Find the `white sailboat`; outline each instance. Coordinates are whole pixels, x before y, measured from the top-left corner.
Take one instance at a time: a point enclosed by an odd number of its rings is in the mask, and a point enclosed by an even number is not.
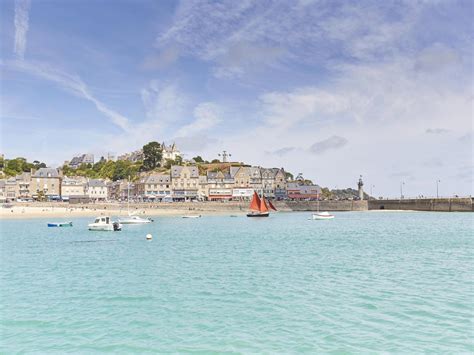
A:
[[[128,217],[123,217],[119,218],[119,222],[122,224],[145,224],[150,223],[153,221],[147,218],[143,218],[130,212],[129,204],[130,194],[130,179],[128,180],[127,193],[127,207]]]
[[[334,219],[335,217],[335,216],[326,211],[324,212],[320,212],[320,201],[318,197],[317,208],[317,213],[313,213],[312,215],[312,219],[315,220],[325,220]]]

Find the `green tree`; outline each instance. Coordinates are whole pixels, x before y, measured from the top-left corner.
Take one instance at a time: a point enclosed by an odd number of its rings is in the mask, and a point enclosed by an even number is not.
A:
[[[160,167],[160,163],[162,158],[162,147],[158,142],[154,141],[147,144],[143,146],[143,153],[144,157],[143,166],[143,170],[148,171],[152,170],[158,167]]]
[[[108,179],[112,179],[115,173],[115,162],[113,161],[107,161],[101,168],[99,172],[99,177],[101,178]]]
[[[175,165],[183,165],[183,160],[181,156],[177,156],[175,160]]]
[[[214,159],[210,162],[213,164],[216,163],[220,163],[220,160],[218,159]]]
[[[294,175],[289,172],[285,172],[286,179],[289,181],[294,181]]]
[[[201,156],[197,156],[193,158],[192,159],[197,163],[204,163],[204,161],[202,157]]]

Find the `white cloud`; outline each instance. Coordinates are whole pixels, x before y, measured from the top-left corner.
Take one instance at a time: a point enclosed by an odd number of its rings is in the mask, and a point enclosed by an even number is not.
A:
[[[29,11],[31,3],[30,0],[15,0],[15,8],[14,23],[15,29],[14,50],[15,54],[21,59],[23,59],[26,48],[27,37],[26,39],[29,26]]]
[[[272,65],[277,61],[290,61],[329,67],[344,57],[351,57],[363,61],[372,61],[383,56],[393,56],[412,44],[411,35],[424,7],[430,5],[420,2],[403,2],[386,4],[379,2],[371,3],[363,2],[336,4],[332,2],[309,1],[299,2],[280,2],[255,0],[214,2],[210,0],[181,2],[172,25],[157,37],[157,47],[162,48],[177,46],[183,54],[196,57],[202,60],[212,62],[215,66],[213,73],[219,77],[232,77],[239,76],[261,65]]]
[[[152,80],[146,88],[142,89],[141,94],[142,99],[146,112],[147,120],[159,123],[163,128],[171,123],[182,120],[184,114],[185,114],[188,101],[185,95],[179,89],[176,83],[164,83],[157,80]]]
[[[222,121],[219,115],[219,107],[215,104],[211,102],[206,102],[202,103],[195,107],[193,114],[194,114],[195,120],[179,129],[175,136],[181,137],[193,135],[212,128]]]
[[[105,104],[94,96],[86,85],[79,76],[70,74],[40,62],[28,62],[23,60],[6,63],[6,66],[14,70],[16,70],[36,76],[54,83],[60,88],[71,93],[76,96],[87,100],[93,103],[98,111],[107,117],[111,122],[126,132],[129,128],[129,120],[122,115],[111,109]]]
[[[309,151],[316,154],[320,154],[325,152],[329,150],[335,150],[343,147],[349,142],[346,138],[339,136],[334,135],[326,139],[319,141],[316,142],[309,147]]]

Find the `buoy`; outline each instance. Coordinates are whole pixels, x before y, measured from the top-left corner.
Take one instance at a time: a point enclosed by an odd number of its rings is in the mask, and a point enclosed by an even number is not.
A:
[[[152,235],[151,234],[147,234],[146,237],[147,240],[152,240]]]

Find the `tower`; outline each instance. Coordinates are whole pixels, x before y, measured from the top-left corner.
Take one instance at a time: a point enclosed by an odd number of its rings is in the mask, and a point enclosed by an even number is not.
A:
[[[222,161],[223,163],[227,163],[228,162],[227,158],[232,156],[231,154],[224,150],[222,154],[218,154],[218,156],[222,157]]]
[[[364,199],[364,195],[363,186],[364,185],[362,180],[362,176],[361,174],[358,182],[358,187],[359,199],[362,200]]]

